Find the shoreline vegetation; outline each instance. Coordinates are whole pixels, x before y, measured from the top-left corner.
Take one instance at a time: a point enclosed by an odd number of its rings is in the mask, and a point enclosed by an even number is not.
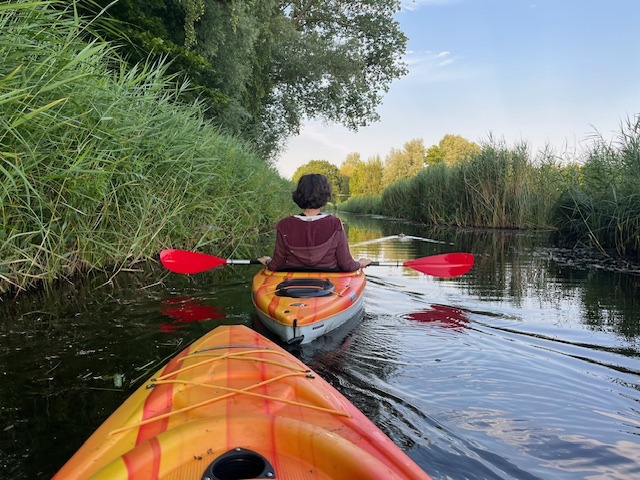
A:
[[[67,11],[56,11],[37,1],[0,5],[0,92],[0,279],[0,293],[12,293],[64,279],[71,279],[94,270],[120,271],[154,259],[160,249],[171,247],[214,251],[218,255],[243,254],[282,214],[291,185],[244,142],[222,133],[204,117],[204,106],[197,102],[185,106],[176,100],[188,85],[167,74],[165,64],[141,64],[130,69],[111,44],[97,39],[86,43],[87,22]]]
[[[72,4],[62,10],[54,10],[48,2],[23,1],[0,5],[0,123],[0,296],[79,277],[93,271],[119,272],[154,260],[162,248],[186,248],[227,256],[245,256],[278,218],[290,213],[290,193],[294,186],[246,142],[224,132],[207,117],[206,105],[199,101],[183,104],[191,85],[168,72],[167,61],[141,63],[133,66],[120,56],[117,46],[91,33],[92,22],[77,15]],[[355,213],[378,214],[427,224],[501,228],[554,230],[559,245],[576,245],[638,258],[640,247],[640,117],[627,121],[615,143],[597,139],[583,160],[562,165],[550,150],[532,159],[524,143],[510,148],[495,142],[483,145],[480,152],[455,165],[430,165],[415,176],[393,184],[377,197],[355,197],[338,204],[338,209]]]
[[[553,240],[560,247],[594,249],[599,255],[624,257],[636,261],[640,260],[640,115],[625,122],[614,141],[608,142],[600,136],[594,137],[581,158],[562,162],[549,147],[533,158],[525,142],[509,147],[502,142],[491,141],[481,146],[480,151],[453,165],[437,164],[424,168],[414,177],[399,181],[387,187],[380,195],[353,197],[337,205],[338,209],[349,213],[372,214],[404,219],[425,224],[486,228],[552,230]],[[407,197],[418,201],[407,202]]]

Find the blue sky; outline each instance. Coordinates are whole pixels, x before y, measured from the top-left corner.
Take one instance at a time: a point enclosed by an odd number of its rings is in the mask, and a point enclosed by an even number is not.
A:
[[[403,10],[396,16],[409,39],[406,60],[409,74],[394,82],[378,110],[381,120],[354,133],[340,126],[327,126],[317,121],[305,122],[300,135],[291,139],[276,165],[283,176],[290,177],[298,167],[313,159],[327,160],[339,167],[348,153],[359,152],[364,160],[375,155],[386,156],[392,148],[400,149],[409,140],[421,137],[427,147],[438,143],[445,134],[456,134],[479,143],[486,142],[490,135],[511,145],[523,140],[530,145],[532,154],[547,144],[571,159],[583,151],[596,133],[608,140],[615,138],[622,123],[640,113],[640,0],[403,0]]]

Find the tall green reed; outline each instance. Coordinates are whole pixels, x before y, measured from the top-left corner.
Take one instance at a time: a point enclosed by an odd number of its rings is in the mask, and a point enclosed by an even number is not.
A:
[[[558,227],[558,241],[571,245],[579,245],[598,249],[603,252],[614,251],[621,255],[640,256],[640,115],[623,123],[617,137],[609,143],[598,135],[593,137],[584,164],[577,179],[569,185],[554,209],[554,220]]]
[[[380,196],[364,196],[362,197],[354,197],[345,202],[339,204],[341,210],[347,212],[352,212],[362,214],[375,214],[380,212]]]
[[[274,169],[240,141],[224,135],[205,120],[202,104],[179,105],[176,98],[189,85],[167,75],[163,64],[142,64],[130,69],[119,58],[113,46],[99,40],[85,41],[87,22],[75,15],[73,10],[53,10],[48,2],[18,2],[0,5],[0,291],[19,289],[96,269],[109,268],[115,271],[152,258],[162,247],[199,248],[229,255],[247,248],[282,212],[289,186]]]
[[[527,145],[523,143],[510,148],[496,141],[483,145],[480,153],[452,166],[438,164],[425,168],[414,178],[396,183],[385,190],[382,195],[380,213],[435,225],[452,225],[497,228],[546,228],[550,226],[549,215],[551,206],[560,193],[562,184],[562,171],[554,154],[549,150],[541,152],[535,160],[531,159]]]

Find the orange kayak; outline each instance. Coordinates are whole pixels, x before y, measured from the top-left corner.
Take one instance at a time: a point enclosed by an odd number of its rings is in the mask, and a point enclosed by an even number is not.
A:
[[[430,479],[425,473],[380,430],[336,390],[297,359],[271,341],[245,326],[219,326],[204,336],[174,358],[109,417],[53,478],[57,480],[106,479],[143,479],[218,480],[258,478],[293,479]]]
[[[254,276],[252,287],[252,299],[259,317],[266,326],[287,344],[308,343],[340,326],[355,316],[362,313],[363,305],[363,294],[366,283],[366,277],[362,270],[351,272],[274,272],[263,269]]]

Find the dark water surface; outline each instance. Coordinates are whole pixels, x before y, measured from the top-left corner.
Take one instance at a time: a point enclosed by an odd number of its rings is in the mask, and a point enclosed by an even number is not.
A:
[[[402,260],[453,251],[467,251],[475,254],[477,263],[468,275],[446,281],[401,268],[369,267],[364,318],[293,352],[342,392],[435,479],[640,479],[640,276],[570,265],[549,248],[545,236],[506,232],[437,231],[393,221],[349,216],[347,220],[353,256],[367,256],[379,260]],[[104,277],[0,303],[0,479],[50,478],[107,416],[150,375],[185,346],[219,324],[244,324],[259,329],[250,300],[250,282],[257,266],[233,266],[189,277],[158,271],[121,275],[113,285],[103,286]]]

